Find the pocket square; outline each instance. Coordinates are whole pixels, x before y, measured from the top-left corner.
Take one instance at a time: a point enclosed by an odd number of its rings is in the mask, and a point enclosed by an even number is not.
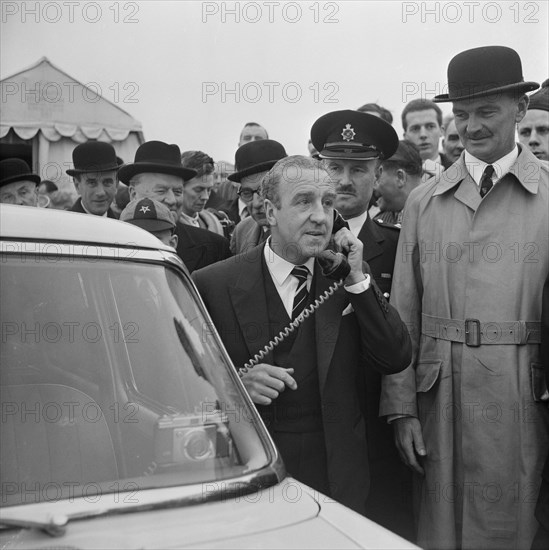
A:
[[[354,312],[354,308],[353,308],[352,304],[348,304],[348,306],[343,310],[342,315],[343,316],[347,315],[353,312]]]

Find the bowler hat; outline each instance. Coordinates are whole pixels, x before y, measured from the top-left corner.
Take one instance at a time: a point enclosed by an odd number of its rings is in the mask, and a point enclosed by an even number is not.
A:
[[[119,166],[117,162],[117,158],[115,150],[109,143],[98,141],[88,141],[75,147],[72,154],[74,169],[65,170],[69,177],[88,172],[101,172],[117,170]]]
[[[464,51],[458,54],[450,61],[447,72],[449,93],[438,95],[432,99],[436,102],[448,102],[472,99],[489,95],[513,92],[519,95],[537,89],[540,84],[533,82],[525,82],[522,73],[522,67],[520,58],[517,52],[511,48],[500,46],[485,46]]]
[[[140,173],[159,173],[178,176],[185,180],[189,180],[196,176],[197,172],[195,170],[183,167],[181,163],[181,155],[179,147],[175,144],[169,144],[159,141],[150,141],[142,144],[136,151],[134,163],[127,164],[121,167],[119,171],[119,179],[128,185],[132,177]]]
[[[235,154],[235,172],[228,176],[228,180],[235,182],[241,182],[242,178],[248,176],[270,170],[275,164],[279,160],[288,156],[283,146],[275,140],[266,139],[249,142],[238,148]]]
[[[128,203],[120,215],[120,220],[125,221],[149,231],[161,231],[170,229],[172,230],[176,227],[170,210],[163,204],[155,200],[148,198],[136,199]]]
[[[8,158],[0,161],[0,186],[1,186],[20,181],[30,181],[36,184],[40,183],[40,177],[37,175],[32,173],[27,163],[21,159],[17,158]]]
[[[331,112],[319,118],[313,125],[311,129],[311,141],[319,153],[318,157],[322,159],[361,160],[378,159],[385,159],[393,155],[398,146],[398,136],[392,126],[377,116],[353,110],[340,110]]]

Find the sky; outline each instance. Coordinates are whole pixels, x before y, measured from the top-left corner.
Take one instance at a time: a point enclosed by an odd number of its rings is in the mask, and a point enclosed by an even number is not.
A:
[[[270,1],[259,2],[123,1],[80,2],[72,1],[1,1],[0,78],[4,78],[35,63],[43,56],[82,83],[96,82],[103,96],[123,108],[142,123],[145,139],[178,144],[182,150],[202,150],[217,160],[233,161],[240,131],[246,122],[258,122],[267,129],[271,138],[281,142],[289,154],[306,154],[310,128],[318,117],[333,110],[354,109],[367,102],[377,102],[392,111],[398,135],[403,134],[399,116],[407,101],[446,92],[446,69],[451,58],[462,50],[487,45],[504,45],[516,49],[522,58],[524,79],[541,82],[549,76],[548,2],[489,1],[445,2],[358,1],[296,2]],[[449,104],[442,104],[444,114],[451,110]]]

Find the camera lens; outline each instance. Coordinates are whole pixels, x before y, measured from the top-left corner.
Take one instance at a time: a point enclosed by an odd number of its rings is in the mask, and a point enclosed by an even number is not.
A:
[[[188,459],[197,461],[204,460],[213,456],[214,456],[212,442],[204,429],[196,429],[190,431],[186,434],[182,444],[184,454]]]

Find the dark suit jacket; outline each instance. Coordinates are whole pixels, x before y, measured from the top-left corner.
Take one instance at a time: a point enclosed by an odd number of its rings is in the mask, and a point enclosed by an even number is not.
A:
[[[366,506],[366,515],[378,523],[409,540],[414,539],[413,516],[411,501],[411,474],[401,462],[393,438],[393,429],[384,418],[379,418],[379,411],[381,387],[381,374],[373,369],[365,369],[362,375],[363,394],[365,398],[363,409],[366,422],[366,432],[369,445],[369,458],[372,477],[371,490]],[[373,277],[383,293],[390,293],[397,247],[400,230],[398,226],[368,217],[357,237],[363,242],[363,259],[369,264]]]
[[[73,205],[70,210],[70,211],[82,213],[87,214],[82,205],[82,201],[80,196]],[[119,219],[111,209],[110,206],[107,211],[107,216],[108,218]]]
[[[445,169],[449,168],[453,163],[445,154],[441,153],[440,152],[441,162],[441,163]]]
[[[230,257],[229,242],[226,238],[204,229],[184,224],[177,222],[175,232],[178,236],[177,253],[183,261],[189,272],[205,267],[211,264]]]
[[[374,283],[370,289],[360,294],[351,294],[340,288],[314,313],[319,383],[323,413],[323,422],[328,462],[328,473],[334,498],[363,514],[369,483],[368,458],[364,419],[361,411],[358,381],[359,373],[366,368],[375,368],[384,373],[393,373],[405,369],[411,358],[411,346],[407,330],[395,309],[387,303]],[[270,276],[262,267],[263,244],[246,253],[194,273],[193,278],[217,329],[236,368],[240,368],[269,341],[269,323],[264,278]],[[314,291],[316,297],[330,286],[331,282],[318,274]],[[341,315],[350,303],[354,307],[354,312]],[[272,356],[267,356],[264,361],[272,365]]]
[[[377,284],[383,293],[390,293],[395,260],[396,250],[400,231],[396,226],[379,221],[374,221],[369,216],[358,234],[358,238],[363,244],[363,258],[369,265]]]

